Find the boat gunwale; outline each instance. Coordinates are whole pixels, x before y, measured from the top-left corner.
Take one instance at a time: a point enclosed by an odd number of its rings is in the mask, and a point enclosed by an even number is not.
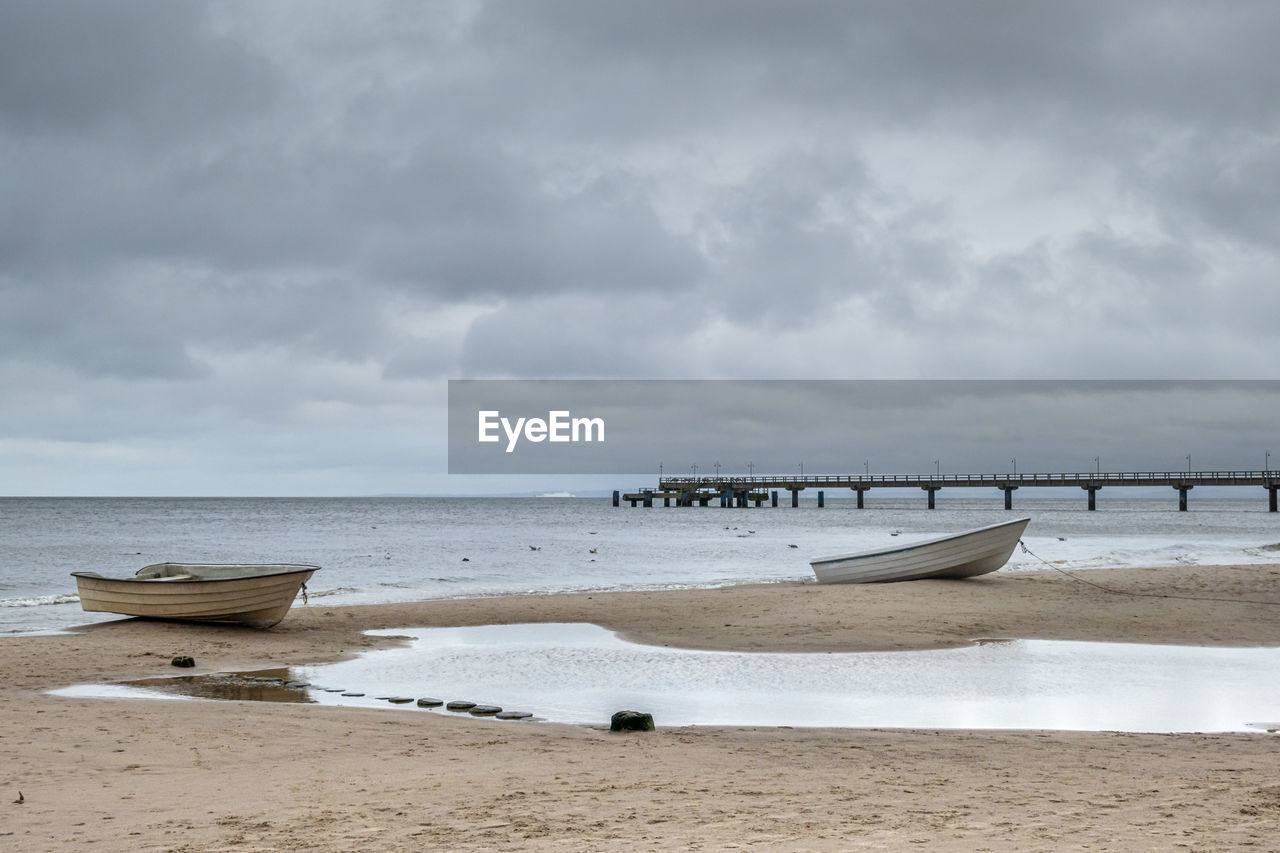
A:
[[[950,534],[923,541],[909,543],[899,547],[885,550],[872,550],[827,557],[816,558],[808,562],[813,566],[855,559],[865,559],[896,554],[902,554],[924,547],[948,541],[964,539],[969,536],[1021,523],[1030,523],[1031,517],[1025,517]]]
[[[168,587],[189,584],[227,583],[266,578],[286,578],[294,575],[314,572],[320,570],[320,566],[305,564],[201,564],[171,564],[177,566],[213,566],[227,567],[231,566],[260,567],[276,566],[289,567],[287,571],[271,571],[232,577],[210,578],[193,577],[167,579],[163,577],[107,577],[94,572],[78,571],[69,573],[79,579],[135,584],[162,585]],[[148,566],[138,571],[144,571]]]

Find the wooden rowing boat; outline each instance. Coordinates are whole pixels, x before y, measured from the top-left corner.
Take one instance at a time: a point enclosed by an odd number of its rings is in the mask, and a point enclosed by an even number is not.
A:
[[[1030,519],[1024,518],[889,549],[881,549],[817,559],[810,562],[819,583],[870,583],[935,578],[964,578],[996,571],[1006,563]]]
[[[265,628],[276,624],[286,615],[299,591],[319,566],[299,564],[202,564],[163,563],[144,567],[130,578],[107,578],[92,572],[73,572],[84,611],[106,612],[155,619],[236,623]]]

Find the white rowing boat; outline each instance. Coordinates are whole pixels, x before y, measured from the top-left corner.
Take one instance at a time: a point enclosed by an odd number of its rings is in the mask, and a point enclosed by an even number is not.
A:
[[[881,549],[817,559],[810,562],[819,583],[867,583],[936,578],[964,578],[996,571],[1007,562],[1030,518],[1023,518],[960,533],[888,549]]]
[[[298,564],[200,564],[162,563],[145,567],[129,578],[106,578],[92,572],[73,572],[84,611],[94,611],[157,619],[238,623],[265,628],[276,624],[286,615],[299,591],[319,566]]]

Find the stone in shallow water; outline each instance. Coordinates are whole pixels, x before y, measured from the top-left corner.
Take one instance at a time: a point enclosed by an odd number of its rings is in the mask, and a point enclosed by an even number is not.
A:
[[[412,697],[406,697],[392,696],[385,700],[393,704],[405,704],[413,701]]]
[[[195,666],[194,659],[190,656],[180,655],[172,658],[171,663],[172,666],[184,668],[190,668]]]
[[[445,707],[450,711],[469,711],[476,706],[477,703],[464,700],[454,700],[447,703]]]
[[[524,720],[532,718],[533,714],[531,712],[515,711],[501,711],[494,716],[498,719],[505,720]]]
[[[629,710],[624,710],[612,714],[610,731],[614,732],[637,731],[655,731],[655,725],[651,714]]]
[[[443,700],[433,698],[425,697],[417,699],[417,706],[427,708],[438,707],[444,704]]]
[[[363,697],[365,694],[362,692],[346,692],[340,693],[344,697]]]
[[[502,712],[503,709],[499,706],[489,705],[477,705],[470,709],[469,713],[476,716],[492,716]]]

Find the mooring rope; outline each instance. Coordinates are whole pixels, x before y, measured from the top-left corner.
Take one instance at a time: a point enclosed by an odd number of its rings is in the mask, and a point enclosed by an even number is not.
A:
[[[1054,565],[1030,550],[1020,538],[1018,543],[1023,552],[1035,558],[1049,568],[1075,581],[1089,585],[1108,593],[1138,597],[1150,597],[1185,600],[1221,602],[1243,604],[1258,604],[1272,606],[1280,606],[1280,601],[1245,599],[1232,599],[1216,597],[1176,595],[1175,594],[1142,592],[1118,589],[1088,580]]]
[[[303,581],[300,588],[304,603],[305,607],[308,603],[308,598],[306,582]]]

